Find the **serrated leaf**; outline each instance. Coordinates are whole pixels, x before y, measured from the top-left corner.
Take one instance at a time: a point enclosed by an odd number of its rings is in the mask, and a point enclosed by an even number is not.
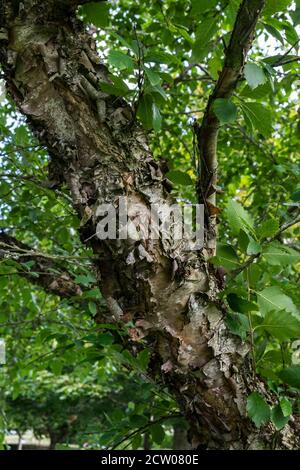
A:
[[[249,85],[246,85],[240,93],[240,97],[242,98],[257,99],[261,99],[274,92],[271,81],[266,81],[263,85],[259,85],[255,90],[251,89]]]
[[[273,423],[277,429],[278,430],[282,429],[288,422],[289,420],[289,416],[285,417],[282,412],[280,405],[278,405],[274,407],[271,412],[271,419]]]
[[[256,64],[254,63],[250,63],[248,62],[245,67],[244,72],[245,77],[247,82],[251,89],[254,89],[263,84],[267,81],[267,78],[262,68]]]
[[[263,329],[276,338],[281,341],[287,341],[291,339],[296,338],[300,333],[300,320],[293,316],[293,314],[284,310],[270,311],[266,314],[262,324],[255,328]]]
[[[284,369],[280,372],[279,371],[278,375],[283,382],[291,386],[291,387],[300,389],[300,365],[295,365]]]
[[[134,62],[132,58],[126,54],[120,51],[114,50],[110,50],[109,54],[108,55],[108,61],[109,65],[115,67],[120,70],[124,70],[133,71],[134,67]]]
[[[226,317],[226,323],[229,329],[233,334],[237,335],[243,340],[247,339],[247,335],[249,330],[249,321],[247,316],[243,314],[239,313],[229,313]]]
[[[275,235],[279,229],[279,224],[277,220],[273,219],[269,219],[265,221],[257,228],[256,232],[257,236],[260,240],[266,238],[271,237]]]
[[[253,392],[247,399],[247,412],[249,416],[258,428],[259,427],[268,422],[270,418],[270,409],[269,405],[265,402],[264,398],[257,392]]]
[[[227,269],[235,269],[239,267],[240,265],[238,257],[235,251],[230,245],[222,244],[218,244],[217,249],[217,255],[214,257],[210,259],[210,262],[216,266],[222,266],[226,268]]]
[[[292,405],[290,401],[286,398],[285,397],[280,400],[280,405],[283,416],[286,417],[290,416],[292,413]]]
[[[156,72],[150,69],[146,68],[144,69],[147,77],[152,86],[155,86],[160,84],[161,83],[161,79],[160,75]]]
[[[272,126],[272,115],[270,110],[260,103],[254,102],[244,102],[240,103],[244,116],[247,126],[251,128],[252,132],[255,129],[259,131],[262,135],[267,136],[271,134],[273,129]]]
[[[219,98],[214,101],[213,106],[213,110],[215,114],[219,120],[221,125],[223,124],[230,123],[235,121],[237,117],[237,108],[230,100],[226,99]]]
[[[274,242],[264,249],[263,254],[264,258],[270,265],[275,266],[284,266],[291,265],[300,261],[300,253],[295,250],[285,246],[279,243]]]
[[[253,229],[254,223],[252,218],[249,213],[245,210],[241,204],[234,200],[231,200],[228,204],[225,213],[229,225],[233,233],[237,234],[241,231],[239,230],[243,230],[247,233],[253,233]]]
[[[275,286],[266,288],[262,291],[257,293],[258,303],[261,313],[264,315],[271,311],[284,310],[294,313],[297,317],[298,311],[291,298],[284,294],[281,289]]]
[[[247,313],[252,311],[256,311],[258,310],[258,306],[254,303],[247,300],[241,297],[234,293],[231,293],[227,295],[227,300],[230,307],[233,311],[243,313]]]

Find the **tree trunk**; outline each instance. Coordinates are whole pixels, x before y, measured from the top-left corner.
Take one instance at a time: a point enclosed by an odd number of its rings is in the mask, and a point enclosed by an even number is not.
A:
[[[50,435],[50,443],[48,451],[49,450],[55,450],[56,448],[57,443],[56,436]]]
[[[190,450],[191,446],[188,440],[188,434],[187,429],[180,424],[175,424],[174,427],[173,444],[172,446],[173,450]]]
[[[111,319],[119,322],[131,320],[136,324],[135,335],[146,337],[152,353],[148,373],[153,378],[158,379],[169,387],[191,427],[191,443],[193,448],[226,449],[271,448],[274,430],[270,424],[258,430],[247,417],[245,407],[246,398],[251,391],[258,390],[270,403],[274,399],[267,392],[263,382],[253,375],[248,354],[249,346],[228,331],[225,324],[226,311],[218,299],[219,287],[213,268],[206,262],[206,252],[184,252],[181,245],[163,240],[99,240],[95,235],[98,221],[97,210],[102,203],[117,205],[119,196],[126,195],[132,218],[138,216],[149,222],[151,203],[163,202],[170,207],[173,202],[159,164],[153,160],[147,141],[147,135],[136,122],[131,123],[132,110],[122,99],[96,94],[100,81],[107,81],[107,70],[96,55],[94,43],[74,15],[75,1],[67,0],[38,2],[31,0],[26,1],[26,10],[16,7],[17,2],[1,0],[0,5],[0,59],[4,71],[8,91],[41,143],[47,147],[51,160],[49,168],[53,186],[65,183],[70,191],[75,208],[81,220],[81,240],[93,248],[100,287],[111,313]],[[287,425],[281,433],[278,446],[282,448],[298,448],[300,439],[294,428]]]

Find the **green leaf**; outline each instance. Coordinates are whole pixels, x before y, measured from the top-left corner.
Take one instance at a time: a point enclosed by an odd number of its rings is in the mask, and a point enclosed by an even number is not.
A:
[[[109,24],[109,10],[110,6],[108,2],[91,2],[81,7],[80,12],[83,16],[85,22],[94,24],[96,26],[106,28]]]
[[[256,64],[254,63],[250,63],[248,62],[245,67],[244,72],[245,77],[247,82],[250,87],[250,88],[254,89],[263,84],[267,81],[267,78],[262,68]]]
[[[144,60],[145,63],[151,63],[167,64],[178,61],[178,59],[173,55],[163,51],[159,51],[151,49],[146,52],[146,54]]]
[[[284,416],[280,405],[278,405],[274,407],[271,412],[271,419],[273,423],[277,429],[278,430],[282,429],[287,423],[289,420],[289,416]]]
[[[284,45],[284,40],[281,34],[276,28],[276,27],[270,24],[266,23],[264,23],[264,26],[268,33],[274,37],[276,39],[283,45]]]
[[[97,305],[93,302],[89,302],[88,304],[89,310],[94,317],[97,313]]]
[[[115,67],[120,70],[124,70],[133,71],[134,69],[134,62],[132,58],[126,54],[120,51],[114,50],[110,50],[109,54],[108,55],[108,61],[109,65]]]
[[[169,30],[172,32],[181,36],[188,42],[192,45],[193,41],[187,29],[184,29],[186,28],[180,25],[170,24],[169,25]]]
[[[291,199],[296,202],[300,202],[300,187],[298,188],[294,191],[293,192],[291,196]]]
[[[165,436],[165,432],[163,428],[160,424],[153,424],[152,426],[151,424],[150,430],[151,436],[154,442],[158,444],[161,444],[163,441]]]
[[[79,275],[75,277],[75,281],[77,284],[81,284],[85,286],[89,286],[91,284],[95,283],[96,281],[95,277],[93,275],[89,274],[87,275]]]
[[[251,238],[245,231],[241,229],[238,234],[238,243],[239,247],[243,253],[247,253],[247,249]]]
[[[283,416],[286,417],[290,416],[292,413],[292,405],[290,401],[286,398],[285,397],[280,400],[280,405]]]
[[[247,233],[253,233],[253,229],[254,223],[252,218],[249,213],[245,210],[241,204],[234,200],[231,200],[228,204],[225,213],[229,225],[231,229],[234,234],[238,234],[242,229]]]
[[[155,86],[160,84],[161,83],[161,79],[160,75],[156,72],[150,69],[146,68],[144,69],[148,79],[152,86]]]
[[[284,266],[291,265],[300,261],[300,253],[293,249],[287,247],[279,243],[275,242],[272,243],[264,249],[263,254],[264,257],[268,263],[273,266]]]
[[[251,89],[248,84],[241,90],[240,95],[241,98],[246,98],[258,100],[259,99],[264,98],[268,95],[272,94],[273,93],[273,89],[271,84],[269,80],[262,85],[259,85],[255,90]]]
[[[250,236],[250,241],[247,248],[247,255],[252,256],[250,255],[255,255],[261,252],[262,250],[262,249],[261,245],[257,242],[251,237]]]
[[[144,426],[148,423],[148,419],[146,416],[142,415],[139,415],[135,414],[130,416],[130,423],[135,427],[139,428]]]
[[[188,174],[183,172],[179,170],[170,170],[166,175],[170,181],[174,182],[173,183],[185,186],[188,185],[192,185],[193,183],[192,179],[191,178]]]
[[[216,99],[213,103],[213,110],[215,114],[219,120],[221,125],[223,124],[230,123],[235,121],[237,117],[237,109],[236,107],[230,100],[226,99],[218,98],[220,99]]]
[[[264,398],[257,392],[253,392],[247,399],[247,412],[249,416],[258,428],[259,427],[268,422],[270,418],[270,409],[269,405],[265,402]]]
[[[193,16],[197,16],[202,14],[202,13],[215,7],[218,2],[218,0],[192,0],[192,8],[191,13]]]
[[[246,123],[251,129],[253,131],[254,129],[258,130],[261,134],[265,136],[269,136],[272,132],[273,128],[272,127],[272,116],[270,110],[260,103],[254,102],[244,102],[240,104],[241,108],[243,112]]]
[[[140,352],[139,352],[137,356],[137,360],[142,369],[145,370],[147,369],[150,359],[151,354],[149,350],[147,349],[145,349]]]
[[[109,74],[109,78],[112,83],[103,82],[100,82],[100,87],[102,91],[112,95],[125,97],[126,95],[130,93],[130,90],[126,84],[121,78],[116,76],[112,74]]]
[[[270,16],[279,11],[286,11],[287,7],[292,3],[292,0],[266,0],[266,5],[263,13],[266,15]]]
[[[300,320],[295,317],[292,313],[284,310],[276,310],[272,311],[269,311],[264,318],[263,323],[256,327],[260,329],[262,328],[270,334],[276,338],[281,341],[287,341],[291,339],[296,338],[300,333]]]
[[[256,232],[257,236],[260,240],[261,240],[265,238],[271,237],[275,235],[279,229],[279,224],[277,220],[273,219],[269,219],[265,221],[257,228]]]
[[[239,267],[240,265],[239,260],[235,251],[230,245],[222,244],[218,244],[217,249],[217,255],[214,257],[210,259],[210,261],[213,265],[218,266],[222,266],[227,269],[235,269]]]
[[[208,44],[213,38],[218,29],[218,21],[214,18],[206,18],[201,22],[197,28],[196,33],[195,42],[192,49],[192,57],[194,61],[202,60],[208,50]]]
[[[226,323],[230,331],[234,334],[239,336],[243,341],[246,340],[249,329],[249,321],[247,316],[243,314],[239,313],[233,313],[229,312],[226,317]]]
[[[149,130],[152,129],[153,125],[153,101],[151,96],[147,94],[146,94],[144,95],[143,95],[139,102],[137,115],[141,120],[145,128],[145,129]]]
[[[300,389],[300,365],[295,365],[284,369],[278,373],[279,378],[285,383],[294,388]]]
[[[258,303],[261,312],[264,316],[269,312],[275,310],[285,310],[294,314],[297,315],[298,311],[291,298],[284,294],[281,289],[275,286],[266,288],[262,291],[257,293]]]
[[[108,346],[114,343],[114,338],[112,334],[110,333],[101,333],[97,338],[97,343],[103,346]]]
[[[230,307],[233,311],[243,313],[247,313],[252,311],[256,311],[258,310],[258,306],[254,303],[240,297],[236,294],[235,293],[231,293],[227,295],[227,300]]]
[[[162,121],[162,120],[159,108],[158,107],[154,102],[152,106],[153,122],[153,128],[155,132],[157,132],[161,129]]]

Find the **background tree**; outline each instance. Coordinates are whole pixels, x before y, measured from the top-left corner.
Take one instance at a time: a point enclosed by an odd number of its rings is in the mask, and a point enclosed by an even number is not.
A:
[[[141,6],[129,1],[85,3],[75,15],[79,1],[46,1],[42,9],[34,0],[23,2],[2,1],[0,9],[1,44],[0,55],[8,93],[36,135],[34,139],[10,102],[5,101],[2,110],[2,225],[3,291],[8,292],[12,276],[22,276],[62,299],[62,312],[86,309],[97,320],[117,349],[131,364],[142,361],[145,375],[152,381],[168,387],[189,423],[192,447],[245,449],[266,447],[297,448],[299,368],[297,364],[297,341],[300,330],[297,281],[299,277],[299,251],[296,241],[299,230],[299,201],[297,147],[299,136],[297,125],[298,35],[299,3],[269,0],[165,2],[153,1]],[[114,203],[119,195],[126,195],[130,203],[139,203],[146,220],[151,202],[159,200],[170,206],[175,197],[194,202],[200,200],[205,206],[205,247],[200,253],[187,253],[173,243],[134,241],[101,243],[94,235],[100,203]],[[31,295],[24,301],[25,284],[20,287],[19,310],[35,303],[38,319],[44,306]],[[215,257],[216,227],[219,221],[219,247]],[[68,354],[63,346],[60,360],[68,362]],[[170,196],[170,179],[175,186]],[[257,38],[249,55],[255,32]]]

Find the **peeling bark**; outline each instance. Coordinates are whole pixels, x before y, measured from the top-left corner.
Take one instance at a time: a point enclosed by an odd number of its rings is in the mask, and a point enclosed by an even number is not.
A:
[[[130,205],[139,204],[139,216],[150,220],[150,204],[161,201],[170,206],[173,202],[159,164],[153,160],[145,133],[137,123],[131,124],[132,111],[122,99],[104,95],[99,82],[108,80],[107,70],[96,55],[94,43],[71,13],[76,2],[66,2],[26,0],[26,10],[13,8],[14,2],[1,0],[0,5],[0,25],[1,31],[0,58],[5,75],[7,87],[18,108],[28,119],[29,124],[42,144],[47,146],[51,160],[51,176],[57,182],[67,185],[72,196],[73,205],[82,221],[80,230],[82,241],[89,244],[97,258],[95,262],[100,287],[110,309],[112,320],[135,322],[134,341],[139,337],[145,337],[152,352],[148,374],[167,385],[176,398],[184,415],[190,423],[190,437],[193,448],[226,449],[238,449],[271,447],[274,430],[270,424],[258,431],[246,416],[245,403],[247,395],[257,389],[272,403],[273,398],[266,390],[263,382],[254,377],[248,354],[248,345],[228,332],[225,325],[226,312],[218,300],[218,283],[212,267],[206,261],[207,249],[200,252],[183,252],[180,244],[163,241],[136,240],[102,241],[95,237],[97,221],[97,208],[104,203],[118,204],[118,196],[127,196]],[[299,446],[299,438],[293,427],[287,425],[277,446],[284,448]],[[174,273],[174,259],[181,269]],[[138,215],[133,211],[132,218]]]
[[[199,165],[200,172],[198,184],[198,190],[199,200],[205,205],[206,213],[207,241],[207,246],[212,256],[215,255],[217,235],[217,216],[218,212],[216,197],[217,193],[218,175],[217,143],[220,126],[220,122],[213,109],[213,105],[217,99],[228,99],[233,95],[238,83],[242,76],[247,56],[253,42],[256,25],[260,15],[265,5],[266,0],[243,0],[239,9],[229,44],[225,51],[225,58],[224,65],[214,89],[208,101],[201,125],[195,124],[195,132],[197,136],[199,156],[200,160]]]

